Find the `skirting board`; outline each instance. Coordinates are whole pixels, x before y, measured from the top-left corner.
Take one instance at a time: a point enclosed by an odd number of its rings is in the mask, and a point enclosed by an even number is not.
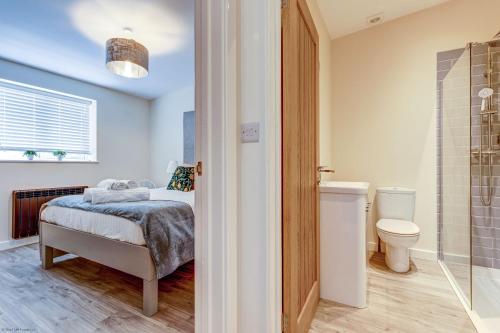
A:
[[[437,252],[435,251],[421,249],[411,248],[410,251],[410,257],[418,259],[422,259],[426,260],[437,261],[438,259]]]
[[[445,253],[443,254],[444,258],[444,262],[450,262],[460,264],[470,264],[470,256],[465,255],[453,254],[447,253]]]
[[[29,237],[17,240],[11,240],[1,241],[0,244],[0,251],[6,250],[26,245],[35,244],[33,243],[38,243],[40,237],[36,236],[31,236],[33,237]]]
[[[435,261],[437,261],[437,252],[435,251],[420,249],[419,249],[414,248],[410,249],[410,255],[412,258],[428,260]],[[377,243],[373,242],[368,242],[368,251],[373,252],[378,251],[378,248]]]

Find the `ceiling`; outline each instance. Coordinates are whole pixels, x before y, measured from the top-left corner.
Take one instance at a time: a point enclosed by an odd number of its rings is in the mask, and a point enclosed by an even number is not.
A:
[[[372,27],[367,21],[367,18],[382,13],[384,20],[378,24],[391,20],[443,3],[450,0],[348,0],[317,0],[324,21],[329,31],[330,37],[333,39],[361,30]]]
[[[14,1],[0,0],[0,57],[9,60],[145,98],[154,99],[171,90],[188,86],[194,84],[194,0],[20,0]],[[105,43],[108,38],[125,36],[124,28],[131,28],[133,32],[127,35],[146,46],[150,52],[149,75],[142,79],[126,79],[110,73],[105,66]]]

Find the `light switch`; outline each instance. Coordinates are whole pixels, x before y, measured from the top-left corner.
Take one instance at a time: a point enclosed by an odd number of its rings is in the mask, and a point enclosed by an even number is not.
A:
[[[261,125],[257,122],[253,122],[255,123],[245,123],[241,125],[241,142],[244,143],[259,142],[260,135],[259,130],[259,125]]]

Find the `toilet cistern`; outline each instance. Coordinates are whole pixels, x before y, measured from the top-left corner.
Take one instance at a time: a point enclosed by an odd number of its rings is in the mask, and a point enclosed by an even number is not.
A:
[[[406,272],[410,269],[409,260],[409,249],[416,244],[420,235],[420,228],[413,222],[415,207],[416,191],[412,189],[400,187],[382,187],[377,189],[376,199],[379,215],[379,219],[376,225],[378,235],[385,245],[385,262],[390,269],[396,272]]]

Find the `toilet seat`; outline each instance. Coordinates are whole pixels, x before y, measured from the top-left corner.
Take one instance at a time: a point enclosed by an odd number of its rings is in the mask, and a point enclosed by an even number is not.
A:
[[[401,220],[393,219],[382,219],[377,222],[376,226],[379,231],[394,235],[403,236],[414,236],[420,234],[420,230],[418,226],[414,223],[410,221]]]

